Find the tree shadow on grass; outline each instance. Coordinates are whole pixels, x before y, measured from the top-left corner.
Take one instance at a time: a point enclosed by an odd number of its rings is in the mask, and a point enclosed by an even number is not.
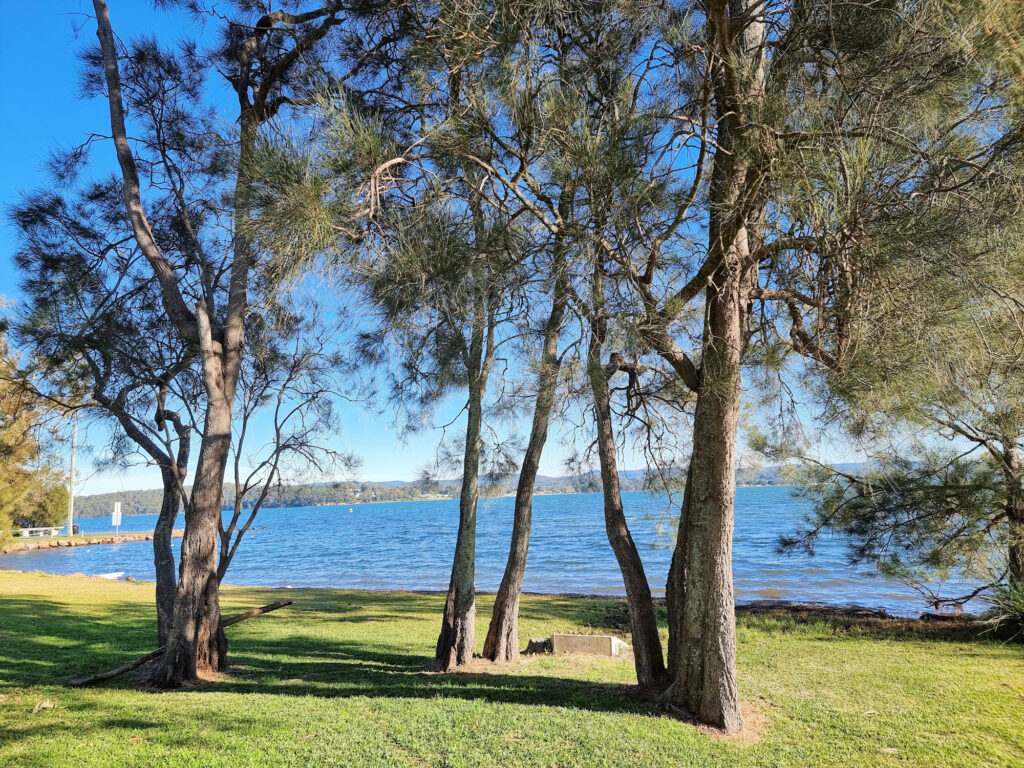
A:
[[[230,661],[236,666],[231,675],[202,686],[203,691],[226,691],[325,698],[356,697],[407,699],[455,698],[499,703],[567,707],[606,712],[652,712],[651,704],[635,694],[635,686],[596,682],[560,676],[556,667],[551,674],[533,674],[532,665],[497,667],[487,672],[487,662],[478,661],[483,670],[442,674],[431,671],[432,655],[349,641],[312,640],[300,637],[268,638],[251,637],[236,645]]]
[[[656,713],[650,702],[636,694],[636,687],[565,677],[574,661],[557,659],[551,664],[527,663],[522,666],[491,667],[482,661],[471,673],[436,674],[428,670],[433,657],[424,621],[436,618],[444,597],[434,594],[293,590],[288,593],[296,603],[288,615],[261,618],[242,631],[230,630],[229,660],[234,666],[231,674],[189,690],[329,698],[362,697],[404,699],[453,698],[515,704],[567,707],[606,712]],[[51,598],[0,596],[0,686],[64,685],[70,677],[114,668],[153,648],[153,608],[136,600],[104,601],[102,605],[76,609]],[[971,625],[931,626],[923,623],[830,616],[813,612],[741,613],[739,626],[767,633],[796,633],[807,639],[828,640],[852,633],[862,637],[971,643],[972,655],[997,655],[1001,651]],[[575,598],[528,599],[522,605],[522,622],[590,626],[603,631],[618,631],[624,615],[624,601],[613,599],[586,601]],[[280,590],[225,590],[225,613],[282,597]],[[132,688],[138,680],[127,675],[108,684],[115,688]],[[379,623],[386,631],[375,634],[369,622]],[[409,622],[406,629],[393,622]]]
[[[126,656],[141,648],[151,650],[156,640],[155,610],[135,601],[105,601],[103,606],[81,611],[71,610],[62,602],[36,597],[5,597],[0,597],[0,684],[31,685],[60,684],[87,666],[99,669],[118,666],[126,661]]]
[[[517,667],[500,667],[500,671],[442,674],[429,671],[432,658],[421,639],[390,644],[386,635],[378,645],[346,639],[343,625],[363,621],[387,622],[395,618],[414,619],[422,608],[420,595],[362,595],[337,596],[327,605],[310,606],[310,612],[331,615],[329,636],[322,636],[324,619],[316,616],[291,622],[255,629],[229,637],[230,674],[185,690],[310,697],[446,698],[567,707],[616,712],[650,712],[650,706],[628,692],[631,687],[541,674],[521,673]],[[135,602],[110,602],[87,612],[72,610],[58,601],[39,598],[0,597],[0,686],[63,685],[72,677],[113,668],[151,649],[151,610]],[[122,689],[136,687],[139,678],[127,675],[108,682],[107,687]],[[357,610],[370,610],[371,616],[357,615]],[[262,599],[279,593],[255,594]],[[304,634],[302,626],[317,630]]]
[[[275,602],[284,598],[291,599],[296,606],[291,610],[301,610],[327,617],[343,616],[346,622],[427,619],[437,614],[444,600],[442,593],[382,592],[355,591],[313,588],[284,589],[228,586],[221,591],[222,612],[226,617],[236,610],[242,611],[257,604]]]
[[[100,696],[61,701],[57,710],[61,715],[38,721],[25,716],[5,722],[0,719],[0,745],[19,743],[35,738],[44,740],[48,743],[60,743],[66,739],[76,743],[114,734],[121,740],[140,740],[154,738],[166,747],[195,748],[197,744],[195,714],[192,708],[162,708],[150,717],[106,717],[111,710],[125,707],[125,701],[113,703]],[[260,716],[250,714],[242,706],[227,710],[204,709],[201,721],[204,728],[227,732],[247,731],[264,727],[265,723]]]

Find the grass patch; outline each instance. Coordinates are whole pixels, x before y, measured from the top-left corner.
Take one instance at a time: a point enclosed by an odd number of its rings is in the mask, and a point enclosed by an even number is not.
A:
[[[0,766],[34,767],[189,766],[544,766],[908,766],[962,768],[1024,766],[1024,655],[1020,646],[1003,644],[962,625],[941,626],[770,613],[739,616],[740,694],[761,723],[757,737],[727,741],[666,716],[632,692],[633,669],[629,660],[542,656],[506,668],[476,662],[471,673],[446,675],[429,672],[443,600],[441,595],[320,590],[279,590],[225,587],[222,600],[225,615],[288,597],[295,605],[228,629],[232,672],[217,681],[174,693],[142,693],[128,676],[100,689],[70,689],[64,683],[75,675],[112,668],[154,648],[152,584],[0,571]],[[623,602],[615,599],[524,596],[521,638],[561,631],[597,631],[625,636]],[[477,635],[481,645],[490,614],[491,596],[480,596]]]

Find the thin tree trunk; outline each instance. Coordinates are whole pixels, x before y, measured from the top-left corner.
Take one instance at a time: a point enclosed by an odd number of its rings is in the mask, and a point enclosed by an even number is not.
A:
[[[177,447],[174,466],[165,463],[161,468],[163,495],[161,511],[154,529],[153,543],[156,580],[156,598],[158,618],[158,646],[164,646],[167,642],[173,621],[173,613],[177,587],[176,569],[172,546],[172,535],[180,504],[184,496],[184,480],[186,476],[191,448],[191,427],[182,421],[178,413],[165,409],[166,388],[158,394],[157,426],[171,422],[177,436]]]
[[[177,436],[177,455],[175,460],[163,449],[141,429],[125,408],[124,393],[113,399],[106,396],[102,389],[96,388],[93,393],[94,398],[115,416],[127,435],[160,467],[163,489],[161,509],[154,528],[153,547],[155,574],[155,599],[157,614],[158,645],[164,645],[171,627],[177,578],[172,546],[172,534],[180,503],[184,479],[186,475],[190,450],[191,428],[183,423],[177,413],[163,409],[165,392],[159,393],[156,420],[158,429],[168,420],[172,422]]]
[[[436,646],[436,661],[442,670],[447,671],[467,664],[471,660],[475,636],[475,565],[476,519],[479,489],[478,483],[482,419],[482,387],[475,385],[470,388],[464,459],[463,481],[460,497],[459,527],[449,588],[445,604],[442,627]]]
[[[557,244],[558,251],[554,260],[555,283],[551,311],[545,326],[536,400],[531,432],[517,484],[511,542],[506,567],[495,601],[487,636],[484,645],[483,656],[493,661],[512,661],[517,659],[519,651],[518,624],[520,600],[528,553],[532,516],[532,504],[536,479],[554,405],[561,362],[558,352],[558,342],[567,302],[568,292],[564,250]]]
[[[596,260],[592,288],[593,295],[590,342],[588,352],[588,372],[592,389],[597,430],[597,442],[604,501],[604,511],[606,532],[623,577],[630,619],[635,669],[639,686],[652,689],[663,687],[667,677],[655,611],[649,585],[638,550],[632,538],[624,512],[618,475],[616,446],[612,421],[608,377],[601,360],[606,332],[606,319],[604,306],[603,265]]]
[[[494,353],[494,312],[489,299],[486,267],[480,267],[475,276],[479,284],[473,314],[471,337],[465,360],[468,374],[468,407],[458,533],[449,589],[446,599],[441,630],[436,645],[436,662],[441,670],[448,671],[471,662],[475,636],[475,555],[477,510],[479,494],[479,468],[481,448],[483,398]]]
[[[1011,439],[1008,444],[1004,461],[1004,473],[1008,487],[1007,504],[1008,536],[1007,573],[1008,584],[1012,588],[1024,588],[1024,467]]]
[[[170,468],[162,468],[163,491],[161,509],[154,528],[153,539],[153,546],[156,586],[156,604],[157,612],[158,648],[166,644],[172,621],[177,582],[175,561],[172,546],[172,534],[180,503],[180,497],[177,480]]]
[[[685,601],[682,548],[678,546],[678,538],[685,535],[684,531],[687,527],[686,512],[688,507],[693,465],[691,457],[684,488],[677,531],[677,544],[674,548],[666,581],[666,598],[669,630],[668,635],[667,660],[669,679],[674,679],[674,666],[678,653],[678,632],[673,629],[679,626]]]

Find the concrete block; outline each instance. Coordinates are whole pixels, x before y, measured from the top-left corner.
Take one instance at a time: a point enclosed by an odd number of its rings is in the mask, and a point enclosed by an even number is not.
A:
[[[598,635],[555,634],[552,637],[552,648],[554,653],[583,654],[606,656],[610,657],[615,656],[624,648],[630,647],[617,637]]]

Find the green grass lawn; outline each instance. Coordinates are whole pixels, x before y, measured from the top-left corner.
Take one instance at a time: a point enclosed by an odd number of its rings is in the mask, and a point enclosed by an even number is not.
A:
[[[222,600],[225,614],[288,597],[295,605],[229,628],[231,672],[218,680],[174,693],[144,693],[130,675],[101,688],[73,689],[64,685],[70,677],[117,666],[153,648],[152,584],[0,571],[0,767],[182,766],[582,766],[920,766],[928,768],[1024,767],[1024,648],[975,637],[977,632],[916,624],[784,615],[740,615],[739,664],[741,694],[758,725],[742,737],[728,740],[667,716],[634,694],[630,660],[537,656],[511,667],[476,664],[472,673],[445,675],[429,672],[443,598],[438,595],[225,587]],[[521,637],[586,630],[623,635],[626,618],[619,600],[527,596],[523,601]],[[490,613],[490,595],[480,598],[477,635],[481,645]]]

